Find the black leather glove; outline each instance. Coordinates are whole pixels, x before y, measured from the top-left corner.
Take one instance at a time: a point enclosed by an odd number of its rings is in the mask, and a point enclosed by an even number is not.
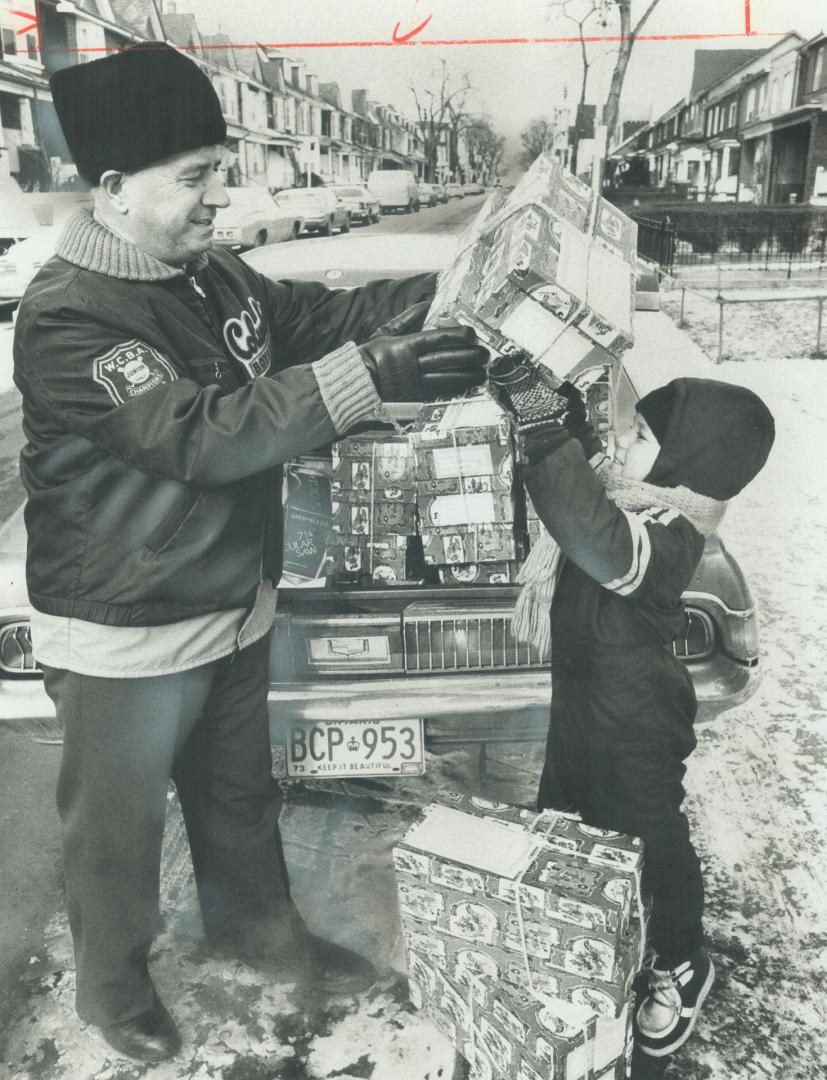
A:
[[[385,334],[373,338],[358,347],[381,398],[388,402],[425,401],[456,396],[484,382],[488,352],[478,342],[471,327],[448,327],[421,331],[396,337]]]

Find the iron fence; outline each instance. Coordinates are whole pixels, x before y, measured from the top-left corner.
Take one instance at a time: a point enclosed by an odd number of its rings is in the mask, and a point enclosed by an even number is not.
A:
[[[692,219],[676,225],[668,215],[659,220],[635,217],[638,227],[638,253],[670,273],[675,267],[730,264],[770,270],[785,269],[789,275],[793,267],[827,263],[827,221],[781,220],[775,215],[764,225],[751,221],[740,224],[737,219],[728,219],[720,213],[693,214]]]

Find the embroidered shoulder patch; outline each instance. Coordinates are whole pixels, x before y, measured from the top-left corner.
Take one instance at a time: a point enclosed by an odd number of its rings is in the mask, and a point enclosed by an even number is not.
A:
[[[103,356],[95,359],[93,363],[93,380],[105,388],[116,405],[123,404],[153,389],[162,383],[171,383],[177,379],[178,375],[168,361],[155,349],[137,339],[117,345]]]

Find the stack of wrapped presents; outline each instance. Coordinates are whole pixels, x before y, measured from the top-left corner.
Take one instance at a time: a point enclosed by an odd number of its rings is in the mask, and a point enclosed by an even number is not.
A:
[[[408,435],[414,452],[416,495],[425,563],[441,569],[444,580],[513,580],[520,551],[515,525],[514,478],[514,458],[509,418],[491,398],[484,394],[450,402],[425,405]]]
[[[541,814],[468,796],[443,794],[408,832],[393,853],[412,1000],[451,1041],[470,1064],[473,1080],[618,1080],[628,1074],[631,1051],[631,984],[641,965],[645,932],[640,886],[643,851],[639,839],[585,826],[576,816],[547,811]]]
[[[346,580],[370,580],[378,584],[396,584],[405,581],[409,538],[417,535],[417,520],[414,455],[408,439],[402,435],[383,434],[373,437],[367,434],[334,443],[332,462],[332,496],[329,556],[332,560],[334,574]]]
[[[540,536],[540,523],[514,479],[514,456],[508,418],[485,392],[457,401],[425,405],[409,432],[372,437],[369,432],[334,444],[329,508],[322,480],[310,470],[289,473],[287,580],[308,580],[331,572],[341,581],[395,584],[427,577],[449,584],[512,583],[530,544]],[[610,422],[610,370],[632,343],[632,315],[635,291],[636,223],[566,171],[549,155],[540,156],[511,193],[495,192],[458,240],[456,257],[440,277],[425,327],[457,322],[472,325],[493,355],[522,351],[550,372],[554,382],[571,381],[583,392],[591,421],[602,435]],[[330,523],[327,552],[321,551],[325,515]]]

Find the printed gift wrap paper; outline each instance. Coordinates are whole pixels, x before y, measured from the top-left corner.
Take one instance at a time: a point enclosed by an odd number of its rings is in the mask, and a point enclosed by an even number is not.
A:
[[[557,968],[611,982],[622,981],[623,938],[639,908],[638,885],[643,853],[641,840],[584,825],[576,816],[549,811],[539,813],[467,796],[441,795],[437,803],[431,804],[394,850],[402,913],[432,923],[437,930],[523,955],[516,915],[521,914],[529,959],[537,970]],[[523,853],[519,869],[480,863],[499,845]],[[453,837],[463,837],[463,845],[454,842]]]
[[[451,321],[471,324],[493,351],[501,353],[524,349],[562,380],[621,355],[632,343],[632,317],[635,290],[636,224],[559,165],[549,154],[539,157],[500,208],[485,207],[486,214],[461,236],[456,259],[441,276],[425,327]]]
[[[535,812],[450,792],[427,809],[393,851],[412,998],[471,1063],[471,1075],[482,1080],[615,1080],[627,1076],[631,1050],[632,981],[641,961],[644,930],[637,893],[643,846],[634,838],[585,826],[575,815]]]
[[[599,1017],[591,1009],[553,1000],[542,1001],[528,993],[516,994],[503,987],[490,1003],[481,1001],[474,988],[487,983],[467,969],[458,982],[441,970],[429,955],[410,951],[408,955],[410,995],[414,1005],[425,1011],[434,1024],[457,1046],[474,1067],[479,1077],[533,1080],[579,1080],[613,1075],[619,1063],[624,1062],[629,1034],[631,1009],[625,1004],[617,1017]]]
[[[427,405],[422,408],[409,436],[414,449],[416,484],[421,534],[427,563],[438,565],[501,563],[512,561],[519,555],[514,527],[513,460],[510,420],[489,395],[482,394],[457,401]]]

